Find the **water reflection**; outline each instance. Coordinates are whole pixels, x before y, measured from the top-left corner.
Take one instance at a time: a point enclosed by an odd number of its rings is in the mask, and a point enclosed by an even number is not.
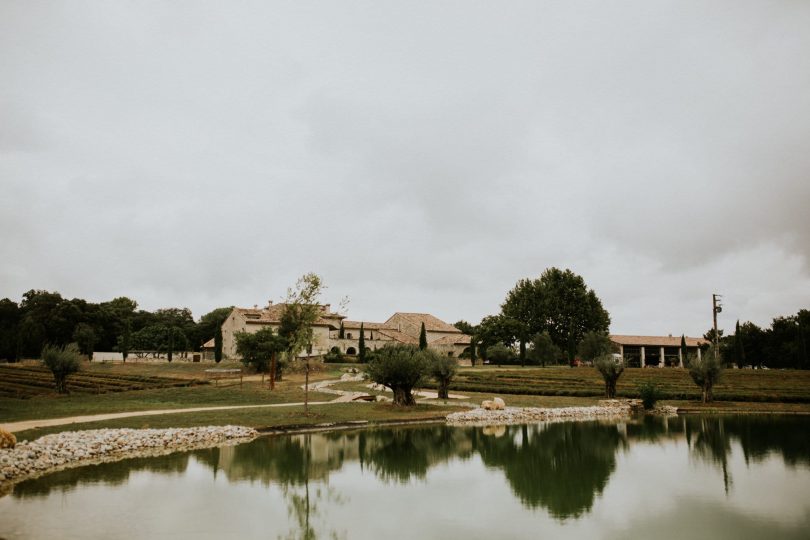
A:
[[[516,498],[528,509],[543,509],[558,520],[579,517],[591,511],[595,501],[604,492],[617,466],[617,456],[635,444],[681,442],[691,458],[721,470],[726,493],[734,484],[728,469],[733,447],[741,449],[746,465],[779,455],[787,468],[810,464],[810,422],[804,418],[781,418],[776,423],[770,417],[743,417],[697,417],[651,418],[625,423],[565,423],[483,428],[452,428],[440,425],[414,428],[386,429],[262,438],[248,444],[150,458],[136,459],[63,471],[15,486],[12,497],[27,500],[89,484],[122,485],[138,472],[183,475],[192,459],[213,472],[214,477],[225,476],[229,483],[257,483],[280,488],[286,500],[291,523],[298,524],[289,537],[316,538],[313,520],[324,518],[320,509],[348,504],[346,497],[329,484],[330,475],[352,466],[362,475],[370,474],[393,488],[426,481],[431,470],[440,465],[478,459],[491,471],[502,473]],[[337,532],[329,531],[326,536],[338,536]]]

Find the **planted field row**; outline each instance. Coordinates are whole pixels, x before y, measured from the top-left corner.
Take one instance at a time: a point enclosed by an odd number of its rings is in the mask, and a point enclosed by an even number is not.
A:
[[[91,372],[78,372],[68,377],[68,388],[72,393],[87,394],[95,394],[161,388],[187,386],[206,383],[200,380],[166,377],[131,375],[99,374]],[[54,392],[54,380],[52,374],[47,369],[35,366],[0,366],[0,396],[18,398],[25,398]]]
[[[460,371],[451,385],[451,389],[457,391],[530,395],[569,396],[601,396],[604,391],[604,383],[597,370],[589,368],[530,368],[500,371],[484,369]],[[810,402],[810,371],[773,371],[727,370],[716,387],[714,393],[716,399],[741,401]],[[620,397],[639,397],[639,385],[647,381],[655,382],[665,399],[699,399],[700,392],[685,369],[627,369],[618,382],[617,392]]]

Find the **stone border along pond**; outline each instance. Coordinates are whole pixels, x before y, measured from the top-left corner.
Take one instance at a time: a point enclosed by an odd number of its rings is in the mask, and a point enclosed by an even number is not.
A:
[[[133,457],[152,457],[176,452],[249,442],[258,436],[258,432],[252,428],[231,425],[188,428],[158,429],[103,429],[82,431],[64,432],[43,436],[31,442],[23,441],[11,449],[0,449],[0,496],[5,495],[14,483],[63,469],[115,461]]]
[[[43,436],[31,442],[25,441],[18,443],[14,449],[0,449],[0,496],[9,493],[14,483],[64,469],[121,460],[134,457],[152,457],[177,452],[250,442],[260,434],[253,428],[230,425],[187,428],[155,429],[104,429],[64,432]],[[638,400],[602,400],[598,406],[553,408],[508,407],[498,410],[473,409],[449,414],[446,418],[447,424],[453,426],[492,426],[547,421],[584,421],[596,419],[614,419],[627,418],[641,409]],[[669,406],[658,406],[653,414],[677,415],[677,408]]]

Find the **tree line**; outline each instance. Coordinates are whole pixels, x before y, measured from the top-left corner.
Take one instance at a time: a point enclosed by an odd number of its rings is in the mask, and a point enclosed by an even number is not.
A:
[[[802,309],[796,315],[775,317],[769,328],[762,328],[751,322],[741,324],[737,321],[734,334],[724,336],[722,329],[718,333],[719,349],[723,362],[727,365],[779,368],[810,369],[810,359],[808,353],[808,345],[810,345],[810,310]],[[714,333],[713,328],[703,336],[713,342]]]
[[[118,297],[106,302],[94,303],[79,298],[67,299],[57,292],[31,290],[23,294],[19,303],[6,298],[0,300],[0,359],[13,362],[25,358],[38,358],[46,345],[62,347],[75,342],[83,355],[91,356],[94,351],[118,351],[127,355],[135,351],[148,351],[154,354],[168,354],[170,359],[174,353],[184,354],[188,351],[198,351],[205,342],[213,338],[232,307],[216,308],[195,321],[189,309],[172,307],[150,311],[139,309],[136,301],[126,297]]]

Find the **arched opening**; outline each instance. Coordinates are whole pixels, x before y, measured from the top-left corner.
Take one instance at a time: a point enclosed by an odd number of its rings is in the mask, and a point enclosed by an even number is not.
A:
[[[356,349],[353,347],[348,347],[346,351],[347,356],[348,355],[352,355],[352,356],[357,354]]]

